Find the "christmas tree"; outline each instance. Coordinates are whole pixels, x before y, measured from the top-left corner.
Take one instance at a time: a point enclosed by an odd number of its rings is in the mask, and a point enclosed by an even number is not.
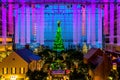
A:
[[[56,36],[54,43],[53,50],[57,51],[61,51],[64,50],[64,46],[62,38],[61,33],[60,21],[57,22],[58,26]]]

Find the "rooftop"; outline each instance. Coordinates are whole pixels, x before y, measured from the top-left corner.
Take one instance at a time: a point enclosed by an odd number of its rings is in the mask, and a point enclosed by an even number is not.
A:
[[[36,55],[31,51],[27,49],[19,49],[21,50],[16,50],[16,53],[20,56],[26,61],[29,63],[33,60],[40,60],[42,58],[40,57],[37,55]]]

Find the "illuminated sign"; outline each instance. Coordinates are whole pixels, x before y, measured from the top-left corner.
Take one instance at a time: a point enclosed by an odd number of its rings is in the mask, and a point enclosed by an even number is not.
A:
[[[65,71],[63,70],[54,70],[53,69],[52,74],[65,74]]]
[[[117,63],[113,63],[113,70],[117,70]]]

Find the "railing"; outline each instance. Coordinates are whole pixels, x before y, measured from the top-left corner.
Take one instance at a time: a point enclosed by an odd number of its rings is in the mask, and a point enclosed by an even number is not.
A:
[[[116,44],[105,44],[105,49],[104,50],[112,53],[119,54],[120,54],[120,46]]]
[[[87,4],[85,5],[94,4],[119,4],[120,2],[116,2],[114,1],[110,2],[106,2],[99,0],[100,1],[95,0],[93,3],[93,1],[81,0],[38,0],[40,1],[32,0],[28,0],[30,1],[26,1],[22,2],[22,3],[26,4],[51,4],[60,3],[73,4]],[[8,3],[6,4],[21,4],[21,3],[20,1],[15,1],[13,2],[0,2],[0,3],[4,4]]]

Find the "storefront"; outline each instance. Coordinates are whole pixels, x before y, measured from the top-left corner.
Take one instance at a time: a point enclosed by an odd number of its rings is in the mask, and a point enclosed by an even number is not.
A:
[[[53,70],[52,72],[51,70],[52,80],[69,80],[69,76],[67,74],[66,76],[65,70]]]

